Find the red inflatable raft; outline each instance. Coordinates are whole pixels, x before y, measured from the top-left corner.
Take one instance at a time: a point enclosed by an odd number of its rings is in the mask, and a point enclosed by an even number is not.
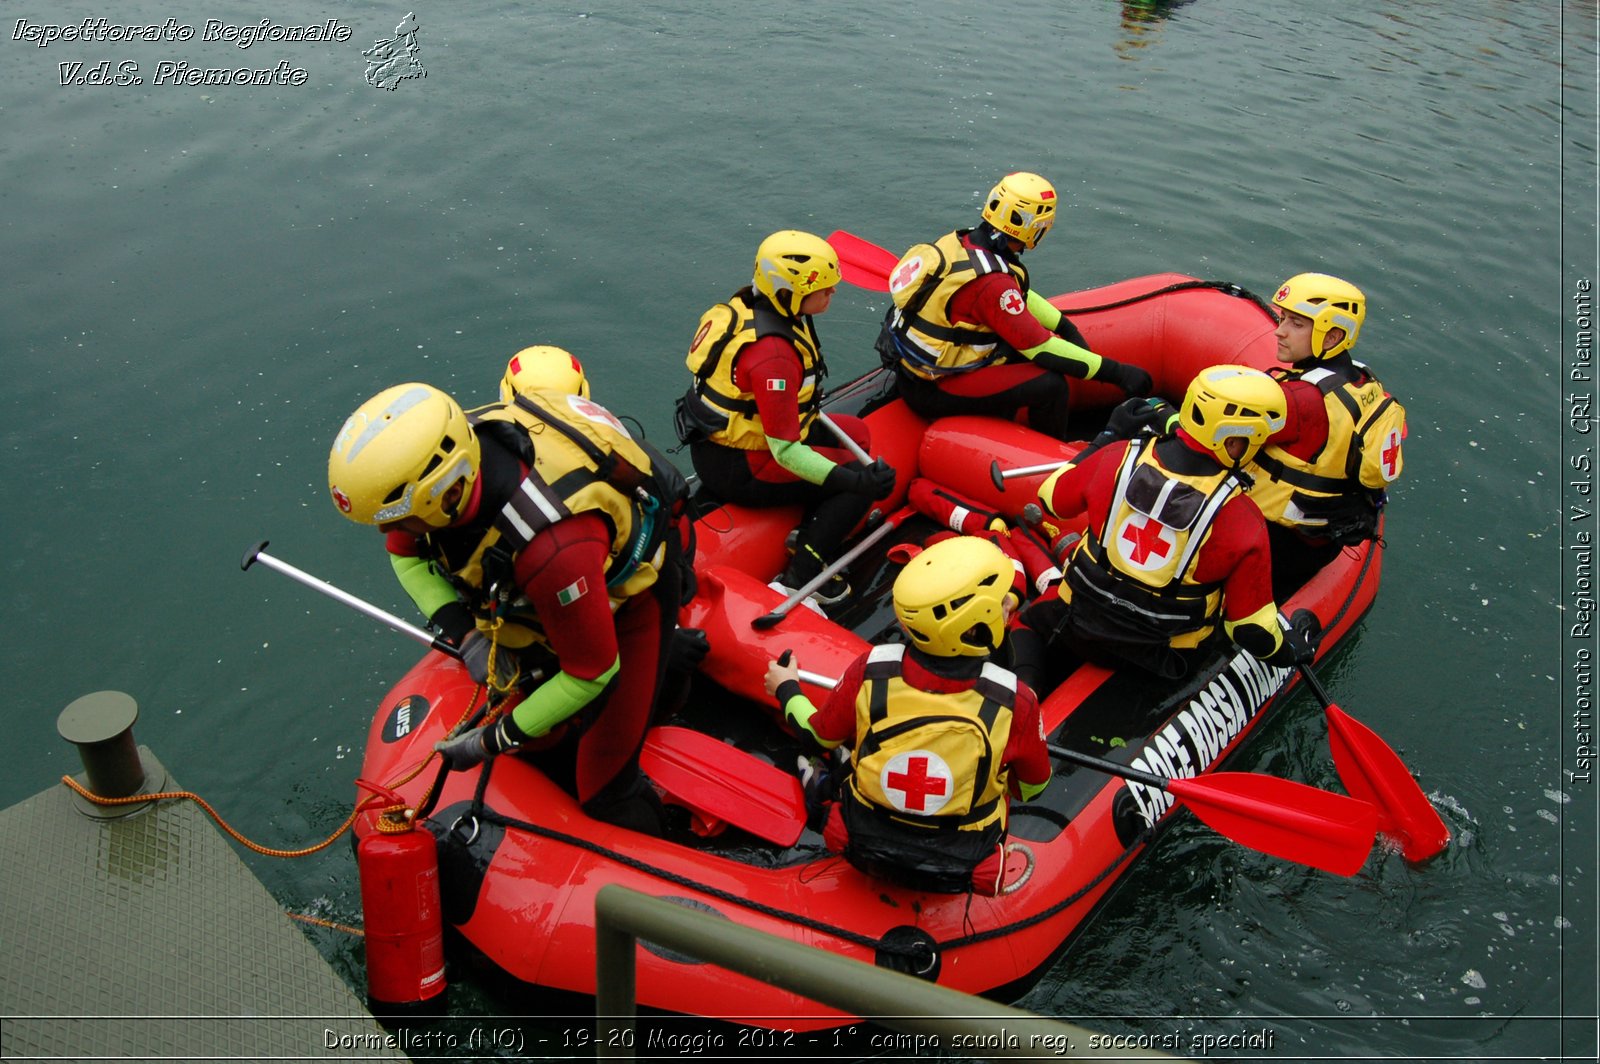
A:
[[[1020,994],[1045,972],[1172,811],[1180,784],[1220,766],[1281,701],[1295,674],[1263,665],[1241,652],[1217,660],[1178,689],[1085,665],[1042,701],[1050,742],[1178,781],[1170,790],[1064,762],[1039,801],[1013,806],[1010,851],[1003,893],[993,897],[921,893],[867,877],[822,847],[820,837],[800,824],[775,843],[735,829],[671,842],[596,822],[530,764],[514,755],[445,779],[426,824],[439,838],[444,916],[474,950],[521,983],[592,995],[595,985],[594,894],[612,882],[835,953],[918,973],[950,988],[1005,999]],[[712,647],[682,717],[652,735],[642,764],[672,798],[696,807],[695,782],[737,790],[782,822],[798,799],[794,740],[778,729],[760,683],[768,660],[791,648],[806,671],[831,677],[893,626],[886,592],[896,570],[884,553],[895,542],[918,542],[938,527],[904,507],[908,481],[918,475],[1011,515],[1033,500],[1044,473],[997,482],[993,470],[1062,461],[1080,450],[1009,422],[960,416],[927,425],[894,399],[885,373],[872,373],[832,395],[833,408],[861,413],[872,426],[874,446],[900,472],[896,493],[882,508],[897,527],[851,568],[856,595],[830,620],[801,607],[767,630],[751,625],[782,601],[766,584],[785,563],[783,541],[798,512],[717,506],[698,520],[699,593],[681,621],[707,630]],[[1178,400],[1195,371],[1218,362],[1272,365],[1274,320],[1259,300],[1235,288],[1159,274],[1058,298],[1096,351],[1149,369],[1159,393]],[[389,692],[371,724],[362,775],[417,803],[436,774],[431,745],[464,717],[475,688],[455,660],[430,652]],[[662,1010],[798,1030],[835,1026],[853,1019],[772,986],[648,946],[638,956],[638,1002]],[[1312,608],[1325,626],[1324,655],[1336,648],[1369,608],[1378,589],[1382,554],[1376,543],[1343,552],[1281,608]],[[1087,381],[1073,386],[1090,431],[1121,393]],[[1223,831],[1244,810],[1211,810]],[[715,802],[699,802],[700,820],[715,823]],[[1205,793],[1190,803],[1205,820]]]

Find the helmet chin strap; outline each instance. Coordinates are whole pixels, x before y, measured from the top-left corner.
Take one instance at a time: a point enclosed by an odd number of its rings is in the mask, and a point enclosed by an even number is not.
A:
[[[986,220],[982,220],[973,231],[973,242],[996,254],[1006,257],[1019,256],[1023,250],[1014,250],[1007,235],[999,231]]]

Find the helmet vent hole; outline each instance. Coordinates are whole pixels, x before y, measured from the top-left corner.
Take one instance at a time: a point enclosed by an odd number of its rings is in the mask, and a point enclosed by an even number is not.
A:
[[[387,505],[396,502],[403,496],[406,485],[401,483],[391,490],[383,499],[383,503]]]
[[[442,462],[440,455],[436,453],[430,457],[428,462],[423,472],[419,475],[418,479],[424,478],[435,470]]]
[[[967,594],[952,600],[949,605],[950,610],[954,611],[959,609],[972,599],[972,594]]]

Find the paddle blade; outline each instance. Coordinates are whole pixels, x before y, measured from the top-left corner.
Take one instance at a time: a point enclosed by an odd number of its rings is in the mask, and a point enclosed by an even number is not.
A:
[[[802,785],[798,778],[754,756],[700,732],[677,726],[660,726],[648,732],[640,757],[640,768],[672,798],[708,821],[722,820],[767,841],[787,847],[796,843],[805,828],[806,814]]]
[[[847,232],[834,230],[826,239],[839,256],[841,273],[846,282],[871,291],[884,292],[889,291],[889,278],[898,261],[897,257],[886,249]]]
[[[1234,841],[1267,854],[1345,876],[1353,875],[1366,862],[1376,835],[1376,812],[1371,803],[1262,773],[1207,773],[1197,778],[1168,780],[1167,791],[1190,808],[1202,822]]]
[[[1407,861],[1418,862],[1435,856],[1449,844],[1450,832],[1398,755],[1372,730],[1343,711],[1338,705],[1328,701],[1325,706],[1334,765],[1342,782],[1351,795],[1371,803],[1379,813],[1378,830],[1397,841]]]

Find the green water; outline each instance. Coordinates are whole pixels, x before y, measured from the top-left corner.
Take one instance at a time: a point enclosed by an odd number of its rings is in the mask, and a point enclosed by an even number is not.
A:
[[[1359,349],[1412,412],[1406,472],[1391,511],[1385,581],[1376,609],[1326,676],[1334,697],[1399,749],[1455,832],[1456,845],[1425,868],[1380,856],[1348,881],[1272,861],[1186,823],[1167,835],[1024,1006],[1112,1031],[1228,1035],[1270,1028],[1277,1059],[1514,1058],[1594,1051],[1597,793],[1582,752],[1593,636],[1573,636],[1593,593],[1581,546],[1595,532],[1576,459],[1589,455],[1586,285],[1596,282],[1596,5],[1591,2],[1110,3],[962,5],[600,3],[591,8],[494,2],[416,10],[422,78],[369,86],[362,51],[390,34],[409,8],[334,2],[273,7],[277,24],[342,22],[348,41],[236,44],[202,40],[208,18],[252,25],[266,12],[229,6],[10,2],[0,8],[0,242],[6,508],[5,805],[78,768],[53,726],[58,709],[92,689],[127,690],[142,705],[137,737],[251,839],[286,848],[318,841],[344,820],[372,707],[418,652],[393,634],[268,572],[239,573],[239,556],[261,538],[281,557],[401,612],[377,537],[340,520],[325,499],[325,452],[343,416],[384,385],[415,378],[485,401],[508,354],[531,342],[562,343],[584,358],[597,397],[666,443],[685,349],[700,311],[745,281],[755,243],[775,228],[847,229],[896,249],[972,221],[979,197],[1003,171],[1033,168],[1056,181],[1067,212],[1029,262],[1040,289],[1055,293],[1170,269],[1263,291],[1307,268],[1344,275],[1365,288],[1373,304]],[[309,860],[248,859],[288,909],[359,923],[353,864],[342,843]],[[1319,708],[1302,698],[1252,746],[1245,765],[1336,788]],[[844,289],[820,325],[835,381],[867,369],[883,297]],[[32,41],[16,26],[102,19],[194,27],[189,41]],[[157,85],[159,63],[305,70],[300,85]],[[135,63],[142,85],[62,85],[62,63]],[[312,931],[324,953],[357,984],[360,947],[335,932]]]

